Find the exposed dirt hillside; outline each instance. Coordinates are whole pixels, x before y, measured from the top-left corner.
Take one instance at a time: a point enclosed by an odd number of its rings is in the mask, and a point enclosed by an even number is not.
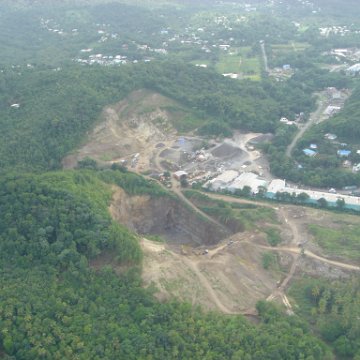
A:
[[[208,309],[217,309],[225,313],[251,312],[257,300],[266,298],[276,286],[282,275],[282,271],[271,271],[263,269],[262,260],[263,253],[267,251],[253,246],[247,242],[266,244],[264,237],[261,233],[254,234],[246,233],[237,234],[230,237],[230,233],[224,233],[221,228],[200,218],[180,202],[173,198],[152,198],[148,196],[128,196],[123,190],[114,187],[114,193],[110,211],[114,219],[146,237],[146,234],[160,235],[166,242],[160,243],[143,238],[142,247],[144,252],[143,275],[145,285],[155,284],[158,289],[157,296],[161,299],[177,298],[201,305]],[[290,263],[291,257],[283,253],[279,258],[285,269]]]
[[[208,194],[212,199],[243,204],[251,204],[273,209],[277,219],[274,223],[255,219],[250,220],[257,226],[237,228],[211,218],[201,210],[201,204],[191,201],[184,196],[178,182],[172,179],[173,197],[129,196],[121,189],[115,186],[110,211],[115,220],[141,235],[144,254],[143,277],[145,285],[155,284],[159,299],[176,298],[229,314],[236,313],[253,314],[256,302],[261,299],[282,301],[291,314],[292,310],[291,300],[287,298],[286,291],[293,278],[304,275],[342,278],[360,270],[357,265],[349,263],[345,252],[340,256],[337,251],[339,244],[352,244],[359,217],[341,216],[314,209],[284,205],[254,202],[250,200],[232,198],[224,195]],[[155,93],[142,90],[133,93],[122,102],[104,109],[102,117],[81,148],[64,160],[64,167],[74,167],[79,160],[88,156],[106,165],[125,160],[130,169],[137,172],[153,169],[160,171],[165,170],[161,164],[162,154],[179,148],[175,128],[171,125],[181,121],[186,114],[174,101]],[[282,243],[275,248],[268,245],[264,229],[270,227],[278,229]],[[331,242],[316,238],[310,230],[310,225],[325,227],[318,231],[333,230]],[[92,262],[95,269],[107,264],[113,265],[120,272],[109,253]],[[246,142],[255,134],[247,134],[240,144],[242,150],[246,153]],[[154,235],[160,236],[164,243],[149,240]],[[348,229],[347,236],[342,236],[341,229]],[[256,161],[258,154],[252,154],[251,161]],[[266,259],[271,262],[271,266],[263,266]],[[232,233],[246,228],[247,232]],[[216,149],[220,151],[225,149],[220,146]],[[351,233],[348,225],[355,229]]]
[[[96,160],[100,163],[111,163],[126,160],[130,166],[133,159],[138,154],[137,160],[132,167],[135,170],[141,171],[149,169],[149,164],[153,153],[159,144],[172,140],[176,132],[171,125],[187,114],[176,102],[159,94],[145,90],[140,90],[132,93],[125,99],[117,104],[104,108],[98,124],[88,136],[83,145],[72,154],[66,157],[63,161],[64,168],[71,168],[75,167],[78,161],[86,157],[90,157]]]
[[[290,206],[285,206],[277,209],[278,217],[282,227],[281,236],[284,242],[277,247],[269,247],[265,234],[256,229],[231,235],[222,233],[219,227],[200,218],[176,198],[152,198],[148,196],[129,196],[121,189],[114,187],[113,200],[110,209],[113,218],[144,236],[141,243],[144,252],[143,277],[145,286],[154,284],[158,290],[156,295],[162,300],[174,298],[201,305],[205,308],[220,311],[227,314],[239,313],[253,314],[256,302],[261,299],[283,301],[290,314],[292,306],[286,295],[286,289],[293,278],[304,274],[315,275],[319,274],[331,278],[346,277],[349,272],[359,271],[359,267],[330,260],[315,254],[307,247],[301,257],[302,250],[297,244],[308,242],[304,220],[311,221],[306,215],[308,210],[311,214],[312,209]],[[276,262],[270,269],[264,269],[264,258],[265,254],[275,254]],[[163,243],[155,242],[148,239],[151,234],[162,235]],[[250,200],[232,199],[233,201],[248,202]],[[271,207],[271,203],[263,205]]]
[[[113,218],[130,229],[142,235],[159,235],[166,239],[169,244],[176,245],[184,244],[201,245],[205,245],[216,244],[230,235],[230,231],[226,231],[222,228],[196,214],[175,197],[129,196],[120,188],[114,186],[115,191],[113,197],[113,201],[110,207],[110,211]]]
[[[265,270],[262,265],[262,255],[264,251],[241,241],[231,244],[225,241],[209,249],[209,253],[205,254],[198,249],[186,247],[181,254],[166,244],[157,244],[144,238],[142,245],[145,256],[143,278],[146,285],[155,284],[159,290],[157,296],[161,299],[177,298],[183,300],[202,305],[208,309],[216,309],[228,314],[235,313],[252,313],[257,300],[264,299],[273,291],[281,277],[280,273]],[[243,240],[250,239],[255,242],[260,240],[245,232],[242,236]],[[282,261],[284,266],[290,263],[290,257],[282,255]]]

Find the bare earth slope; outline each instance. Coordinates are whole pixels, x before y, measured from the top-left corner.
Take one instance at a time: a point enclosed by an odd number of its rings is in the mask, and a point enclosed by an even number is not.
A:
[[[159,94],[144,90],[140,90],[132,93],[127,98],[115,105],[106,107],[103,111],[99,123],[88,136],[83,145],[72,154],[66,157],[63,161],[64,168],[71,168],[75,167],[78,161],[88,157],[95,159],[100,163],[111,163],[126,159],[129,163],[138,153],[139,156],[134,169],[139,171],[148,170],[152,152],[155,150],[157,143],[166,142],[174,136],[175,131],[171,125],[172,119],[180,114],[167,110],[178,106],[175,102]]]
[[[129,196],[121,189],[114,187],[114,193],[110,211],[114,219],[145,237],[142,241],[142,247],[144,252],[143,277],[145,285],[155,284],[158,289],[157,296],[161,299],[177,298],[183,300],[202,305],[208,309],[216,309],[228,314],[237,313],[253,313],[255,303],[260,299],[266,298],[276,286],[277,282],[283,277],[282,273],[265,270],[262,265],[262,255],[265,250],[251,245],[252,243],[265,244],[264,236],[259,233],[255,234],[247,233],[236,234],[230,237],[214,224],[199,219],[185,207],[182,211],[181,204],[172,204],[174,200],[150,198],[149,196]],[[146,239],[146,234],[157,234],[166,239],[166,243],[159,243]],[[287,254],[280,254],[285,268],[290,263],[291,257]]]

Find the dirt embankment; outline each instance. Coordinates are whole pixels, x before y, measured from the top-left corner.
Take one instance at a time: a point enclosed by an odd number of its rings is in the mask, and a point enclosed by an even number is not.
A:
[[[247,244],[247,241],[261,242],[264,240],[248,233],[235,234],[229,239],[221,227],[204,220],[176,198],[166,197],[159,198],[147,196],[129,196],[121,189],[114,186],[114,193],[110,211],[114,219],[145,237],[141,242],[144,253],[143,272],[144,285],[155,284],[158,290],[157,297],[161,300],[175,298],[204,306],[204,308],[216,310],[229,314],[254,312],[254,305],[258,299],[266,298],[273,289],[280,278],[279,274],[264,270],[262,264],[262,258],[263,250]],[[146,237],[152,234],[160,235],[166,243],[150,242]]]
[[[158,142],[166,142],[174,136],[175,131],[171,124],[175,115],[169,109],[178,105],[175,102],[159,94],[144,90],[140,90],[134,92],[122,101],[114,105],[106,107],[101,114],[98,125],[89,133],[83,145],[73,153],[64,158],[62,163],[65,168],[72,168],[76,166],[78,162],[86,157],[94,158],[99,164],[110,164],[124,160],[130,165],[132,159],[136,154],[137,160],[133,167],[134,170],[144,171],[151,167],[150,160]]]
[[[208,245],[217,243],[229,235],[227,232],[202,218],[184,205],[178,199],[171,197],[152,197],[147,195],[141,196],[128,196],[122,189],[117,188],[114,194],[113,200],[110,209],[113,218],[130,229],[142,235],[160,235],[170,243],[179,245],[180,244]]]

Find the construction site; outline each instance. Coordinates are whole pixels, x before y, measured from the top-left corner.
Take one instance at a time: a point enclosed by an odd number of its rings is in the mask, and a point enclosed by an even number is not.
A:
[[[154,198],[149,195],[131,196],[118,187],[114,187],[110,213],[114,219],[139,235],[144,253],[143,270],[144,286],[155,285],[157,297],[163,301],[175,298],[228,314],[240,314],[256,316],[255,303],[261,299],[278,301],[286,307],[288,313],[292,314],[293,301],[287,297],[287,290],[293,279],[304,275],[337,278],[347,277],[360,271],[360,267],[353,260],[328,253],[317,242],[309,226],[316,223],[332,227],[340,226],[334,219],[335,215],[316,209],[241,199],[214,193],[207,193],[207,200],[195,200],[187,195],[179,185],[184,177],[189,184],[198,183],[202,186],[218,190],[236,191],[247,186],[255,193],[262,187],[266,188],[272,179],[266,159],[253,145],[270,139],[270,134],[242,133],[238,132],[230,139],[204,139],[192,133],[179,134],[172,125],[177,115],[168,110],[172,100],[148,91],[138,91],[119,103],[104,109],[101,119],[78,150],[63,160],[63,168],[74,168],[79,161],[88,157],[96,160],[100,165],[107,166],[115,163],[126,166],[129,170],[154,179],[172,192],[172,198]],[[345,220],[354,224],[360,223],[356,216],[350,216]],[[98,259],[96,266],[106,265],[106,259]],[[270,242],[275,238],[276,244]]]

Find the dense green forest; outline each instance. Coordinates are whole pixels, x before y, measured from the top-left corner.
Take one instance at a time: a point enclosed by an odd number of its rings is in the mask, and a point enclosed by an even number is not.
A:
[[[0,344],[8,359],[228,359],[324,359],[330,356],[326,347],[312,336],[307,326],[297,317],[287,317],[271,304],[258,303],[261,322],[259,326],[252,325],[239,315],[229,318],[213,313],[205,314],[200,310],[189,305],[172,302],[162,305],[153,298],[151,289],[142,289],[138,271],[141,259],[141,254],[136,236],[111,221],[107,209],[111,195],[110,186],[102,182],[100,178],[123,183],[125,190],[131,193],[149,193],[159,197],[155,185],[148,184],[146,191],[141,180],[138,191],[127,178],[136,176],[116,170],[99,171],[81,170],[68,172],[48,173],[41,175],[7,175],[0,178],[0,202],[1,206],[0,237],[1,288],[0,303]],[[92,259],[97,258],[103,254],[111,254],[111,266],[104,262],[101,270],[97,271],[90,266]]]
[[[305,278],[297,282],[291,287],[290,294],[296,299],[300,305],[299,311],[316,329],[316,330],[324,340],[333,346],[337,354],[340,358],[360,360],[360,324],[359,320],[360,312],[360,286],[359,279],[355,278],[349,282],[336,281],[331,283],[324,280]]]

